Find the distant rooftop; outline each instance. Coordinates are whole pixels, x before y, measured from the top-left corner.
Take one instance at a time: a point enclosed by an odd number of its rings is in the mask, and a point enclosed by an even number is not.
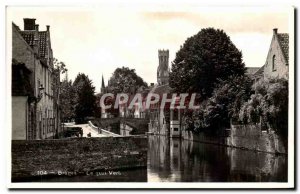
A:
[[[248,75],[252,75],[256,73],[261,67],[246,67],[246,74]]]

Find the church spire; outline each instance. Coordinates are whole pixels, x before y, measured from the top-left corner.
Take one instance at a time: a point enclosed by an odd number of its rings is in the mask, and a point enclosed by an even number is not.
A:
[[[104,93],[105,91],[105,84],[103,74],[102,75],[102,82],[101,89],[101,93]]]

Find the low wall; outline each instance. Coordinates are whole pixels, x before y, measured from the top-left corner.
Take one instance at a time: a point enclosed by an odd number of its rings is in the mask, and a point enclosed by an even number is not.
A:
[[[100,129],[101,134],[108,136],[114,137],[118,137],[121,136],[121,135],[113,133],[109,131],[102,129]],[[97,131],[98,131],[98,127],[94,126],[90,120],[88,123],[90,127]]]
[[[84,174],[90,171],[133,168],[142,167],[147,167],[147,140],[143,137],[130,137],[114,137],[92,138],[81,138],[49,140],[34,140],[30,141],[22,140],[12,140],[12,181],[18,182],[30,178],[39,177],[42,175],[56,176],[60,173],[68,173],[72,175],[77,175]]]
[[[111,125],[113,124],[117,124],[120,123],[120,118],[118,117],[114,117],[116,118],[96,118],[89,120],[93,123],[98,126],[102,128],[106,128]]]
[[[260,130],[260,126],[256,125],[233,125],[228,136],[209,136],[204,133],[195,133],[191,131],[182,131],[182,138],[188,140],[222,145],[239,148],[264,152],[273,153],[277,153],[286,154],[287,152],[282,140],[273,130],[269,132]]]
[[[124,123],[120,123],[120,134],[123,136],[130,136],[132,131],[135,130],[133,128]]]
[[[148,133],[148,127],[149,119],[141,118],[122,118],[120,124],[125,124],[129,126],[129,127],[133,129],[130,133],[132,135],[144,135],[147,131]]]
[[[148,133],[148,127],[149,119],[143,118],[130,118],[118,117],[116,118],[97,118],[91,119],[91,121],[95,126],[106,129],[106,128],[111,127],[114,125],[118,126],[117,129],[118,130],[112,128],[111,132],[118,133],[120,132],[120,129],[118,129],[120,125],[125,124],[132,128],[133,129],[130,133],[130,135],[144,135],[147,131]]]

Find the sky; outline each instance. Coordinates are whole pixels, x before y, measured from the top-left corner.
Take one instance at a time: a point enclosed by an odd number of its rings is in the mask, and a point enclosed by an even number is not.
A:
[[[176,53],[187,38],[196,34],[203,28],[212,27],[224,30],[238,49],[242,51],[246,67],[261,67],[265,63],[273,32],[273,28],[278,28],[279,33],[289,33],[289,16],[286,9],[249,8],[245,7],[227,8],[171,8],[166,7],[149,9],[141,7],[137,8],[129,7],[100,7],[95,7],[7,7],[7,22],[8,28],[12,21],[23,30],[23,18],[35,18],[40,30],[46,30],[46,25],[50,25],[51,40],[54,57],[65,63],[68,69],[68,78],[74,80],[78,72],[87,74],[96,88],[96,92],[100,92],[102,75],[106,83],[116,68],[123,66],[136,69],[136,73],[144,79],[148,84],[157,82],[156,77],[156,72],[158,64],[158,49],[169,49],[170,54],[169,67],[174,59]]]

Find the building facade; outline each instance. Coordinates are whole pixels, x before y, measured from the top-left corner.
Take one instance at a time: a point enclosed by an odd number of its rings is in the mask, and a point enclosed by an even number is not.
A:
[[[60,121],[59,98],[59,87],[60,81],[59,72],[54,71],[53,56],[53,52],[51,47],[50,30],[50,26],[46,26],[46,31],[39,31],[39,25],[35,24],[35,19],[28,18],[24,18],[24,31],[14,24],[12,24],[12,57],[13,61],[12,66],[13,73],[12,78],[12,139],[24,139],[28,140],[33,139],[41,139],[52,138],[60,133]],[[20,93],[16,91],[18,87],[24,80],[16,78],[19,74],[25,72],[24,69],[28,69],[30,73],[26,74],[30,86],[26,86],[25,91]],[[22,71],[16,66],[20,66],[21,63],[24,66]],[[22,114],[25,119],[19,119],[18,114]],[[27,90],[31,90],[33,91],[29,94]]]
[[[265,64],[258,69],[254,68],[247,68],[247,72],[246,74],[256,82],[257,82],[262,79],[279,78],[281,78],[288,79],[289,75],[289,34],[287,33],[278,33],[278,29],[276,27],[274,30],[273,28],[273,33],[271,42],[267,55]]]
[[[288,79],[288,75],[289,55],[289,34],[287,33],[278,33],[278,29],[276,28],[274,29],[273,30],[273,34],[271,44],[268,52],[266,61],[264,67],[264,78],[284,78]]]

